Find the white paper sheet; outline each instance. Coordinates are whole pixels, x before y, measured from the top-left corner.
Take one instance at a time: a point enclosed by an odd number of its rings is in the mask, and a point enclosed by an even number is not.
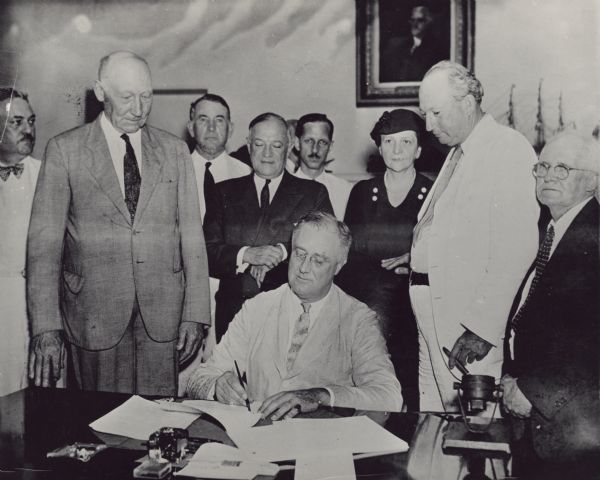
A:
[[[268,463],[259,463],[237,448],[217,443],[206,443],[201,446],[194,455],[185,468],[175,474],[199,478],[209,478],[238,480],[251,479],[258,475],[275,476],[279,469],[276,464]]]
[[[239,448],[257,459],[268,462],[289,460],[306,457],[338,453],[361,453],[378,452],[382,454],[389,453],[403,452],[408,450],[408,444],[404,441],[389,432],[365,416],[328,419],[293,419],[277,422],[272,425],[259,427],[231,432],[230,437]]]
[[[224,427],[230,436],[234,431],[245,430],[255,425],[261,419],[261,414],[255,411],[260,404],[252,406],[253,412],[249,412],[246,406],[228,405],[219,402],[203,400],[184,400],[181,405],[185,407],[191,407],[199,411],[207,413],[219,421]]]
[[[200,416],[200,412],[188,413],[163,410],[158,403],[137,396],[133,396],[124,403],[106,415],[92,422],[89,426],[96,431],[142,440],[147,440],[152,433],[163,427],[188,428],[191,423]]]
[[[351,453],[341,453],[331,454],[327,453],[317,456],[301,457],[296,460],[295,473],[294,480],[356,480],[356,476],[353,457]]]

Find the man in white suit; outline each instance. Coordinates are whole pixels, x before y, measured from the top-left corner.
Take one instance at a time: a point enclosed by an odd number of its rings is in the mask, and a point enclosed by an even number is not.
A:
[[[500,377],[503,355],[502,342],[507,315],[521,280],[536,254],[538,240],[537,223],[539,212],[531,169],[537,158],[532,148],[523,136],[508,127],[500,125],[480,108],[484,89],[473,74],[461,65],[442,60],[425,74],[419,93],[420,107],[425,117],[427,130],[433,132],[441,143],[453,147],[419,214],[419,221],[415,228],[411,256],[410,298],[419,326],[420,354],[419,369],[420,410],[457,410],[457,395],[452,383],[460,377],[454,368],[458,361],[467,364],[471,373]],[[445,346],[451,352],[448,358],[442,353]]]
[[[35,115],[30,105],[26,94],[10,87],[1,87],[0,92],[0,117],[2,133],[0,141],[0,299],[2,318],[0,325],[2,332],[0,336],[0,397],[27,386],[27,356],[29,339],[27,311],[25,297],[25,257],[28,227],[34,193],[41,162],[31,156],[35,141]]]
[[[399,411],[403,405],[400,386],[391,363],[375,312],[333,285],[333,278],[346,261],[351,239],[349,228],[329,213],[317,212],[308,214],[300,220],[293,230],[288,273],[288,283],[274,290],[262,293],[247,301],[232,322],[208,362],[199,366],[189,380],[187,393],[194,398],[212,398],[225,403],[242,404],[247,400],[263,402],[260,408],[264,418],[277,419],[315,410],[320,405],[351,407],[363,410]],[[247,388],[243,388],[236,374],[235,364],[247,379]]]

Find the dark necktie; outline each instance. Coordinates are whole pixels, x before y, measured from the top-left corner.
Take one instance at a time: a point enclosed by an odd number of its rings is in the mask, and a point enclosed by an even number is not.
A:
[[[312,305],[308,303],[301,303],[304,312],[301,314],[296,322],[289,350],[288,352],[286,365],[288,372],[292,368],[299,351],[301,348],[308,334],[310,321],[310,317],[309,312]]]
[[[518,323],[522,317],[526,309],[528,303],[532,297],[535,290],[539,282],[539,280],[548,262],[554,237],[554,229],[552,225],[550,225],[547,231],[543,241],[540,246],[534,263],[535,267],[535,273],[526,298],[522,305],[514,316],[511,322],[512,329],[516,331]]]
[[[7,181],[11,173],[18,179],[20,178],[24,170],[24,163],[20,163],[10,166],[0,166],[0,177],[3,181]]]
[[[264,211],[268,208],[270,200],[270,198],[269,185],[271,181],[270,179],[266,179],[263,187],[261,191],[260,202],[260,207],[262,211]]]
[[[132,223],[134,219],[141,186],[141,177],[135,154],[128,135],[123,133],[120,137],[124,140],[126,147],[126,152],[124,158],[124,180],[125,202],[130,213]]]
[[[214,188],[215,184],[214,178],[210,170],[211,165],[212,167],[212,162],[205,162],[205,172],[203,185],[204,191],[205,202],[208,203],[212,195],[212,192]]]

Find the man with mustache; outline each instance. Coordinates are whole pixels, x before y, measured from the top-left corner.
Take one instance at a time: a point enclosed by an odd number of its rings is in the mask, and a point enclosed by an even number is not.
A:
[[[178,365],[187,361],[197,350],[203,337],[202,324],[210,325],[208,273],[195,177],[187,145],[172,134],[146,125],[152,104],[153,92],[149,67],[144,59],[131,52],[117,51],[101,59],[94,92],[105,108],[95,121],[59,135],[49,141],[34,200],[28,240],[27,265],[29,270],[27,291],[32,330],[29,377],[39,386],[49,386],[60,376],[67,345],[71,356],[75,380],[81,389],[155,395],[176,395]]]
[[[424,76],[419,92],[420,108],[426,120],[426,126],[442,143],[452,148],[418,215],[418,222],[414,230],[410,264],[412,270],[409,291],[419,330],[420,357],[419,368],[420,410],[458,411],[457,394],[452,385],[460,377],[454,367],[458,362],[467,363],[471,373],[500,377],[503,354],[502,345],[506,320],[520,282],[537,251],[537,224],[539,212],[531,169],[536,160],[535,152],[527,140],[519,133],[498,123],[480,108],[484,90],[478,79],[462,65],[443,60],[433,66]],[[451,352],[448,359],[442,352],[444,346]]]
[[[35,141],[35,115],[29,103],[27,94],[9,87],[0,87],[0,226],[0,301],[2,312],[0,343],[0,397],[27,386],[27,356],[29,339],[27,311],[25,297],[25,257],[27,232],[34,193],[40,165],[40,161],[30,156],[33,150]]]
[[[333,136],[334,126],[332,122],[324,113],[311,113],[303,116],[298,120],[295,131],[295,147],[299,154],[299,169],[294,173],[295,177],[316,181],[324,185],[327,189],[336,217],[341,221],[343,220],[347,203],[352,187],[351,183],[324,170],[328,162],[328,155],[333,143]]]

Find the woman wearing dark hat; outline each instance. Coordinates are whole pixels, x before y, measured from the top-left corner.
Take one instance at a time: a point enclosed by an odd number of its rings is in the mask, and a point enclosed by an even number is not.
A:
[[[417,221],[417,215],[433,181],[415,171],[414,163],[421,153],[420,141],[423,129],[421,118],[410,110],[397,109],[382,115],[371,132],[371,136],[378,147],[386,166],[385,175],[358,182],[353,188],[347,205],[345,221],[350,228],[353,236],[352,248],[347,265],[340,273],[338,283],[349,293],[368,305],[379,314],[397,375],[402,386],[404,400],[409,410],[418,410],[418,344],[416,324],[413,316],[408,293],[408,278],[400,269],[407,260],[400,258],[411,250],[413,228]]]

